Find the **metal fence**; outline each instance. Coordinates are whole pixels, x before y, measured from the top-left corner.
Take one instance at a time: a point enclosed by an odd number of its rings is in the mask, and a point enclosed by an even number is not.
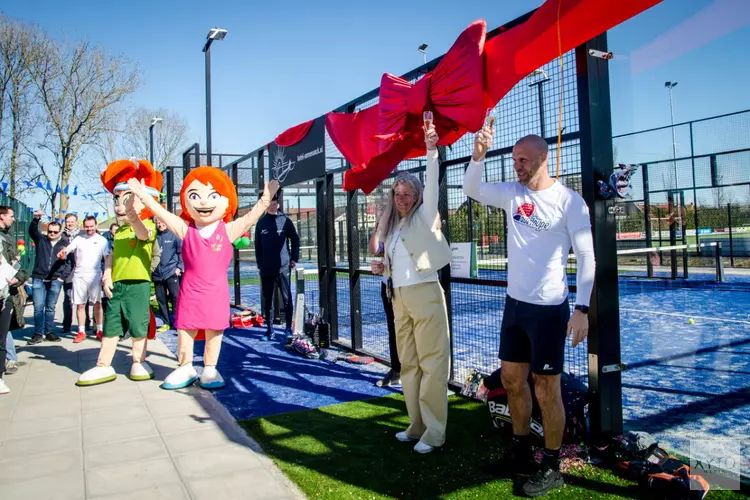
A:
[[[618,249],[625,249],[680,244],[696,244],[722,242],[724,256],[728,258],[731,266],[750,267],[750,110],[738,112],[637,132],[615,136],[613,142],[620,163],[637,164],[640,169],[633,178],[633,199],[621,202],[621,215],[617,216]],[[706,265],[704,247],[698,247],[685,255],[692,265]]]
[[[35,254],[35,247],[34,247],[28,233],[28,228],[33,217],[33,212],[27,205],[11,197],[4,193],[0,193],[0,205],[7,206],[13,210],[15,218],[15,222],[11,229],[17,242],[23,239],[25,252],[21,259],[21,266],[29,272],[29,276],[34,264]]]
[[[611,127],[606,62],[589,58],[589,49],[606,50],[606,34],[566,54],[561,68],[558,60],[547,65],[517,85],[498,103],[494,147],[488,154],[484,178],[490,182],[514,179],[511,154],[515,140],[529,133],[541,134],[550,143],[550,170],[554,176],[559,168],[560,181],[583,195],[591,210],[597,248],[597,286],[591,309],[592,321],[588,344],[566,352],[566,370],[588,380],[592,394],[592,429],[595,434],[622,431],[620,374],[615,369],[603,376],[602,367],[619,363],[619,326],[616,257],[612,243],[616,235],[605,209],[606,202],[595,199],[596,186],[593,178],[612,172]],[[370,195],[342,190],[343,173],[349,166],[326,134],[327,175],[299,185],[285,187],[281,201],[282,210],[294,221],[301,239],[301,263],[305,271],[305,306],[324,315],[330,323],[335,344],[388,362],[388,335],[381,297],[381,278],[370,273],[367,243],[393,180],[387,180]],[[468,200],[462,190],[462,178],[472,150],[473,134],[468,134],[449,148],[441,148],[440,187],[440,212],[447,238],[453,242],[475,242],[478,249],[479,273],[476,278],[451,277],[449,268],[442,270],[440,279],[448,301],[451,330],[451,382],[461,386],[472,368],[489,374],[498,367],[499,331],[507,284],[507,224],[503,211]],[[270,178],[265,146],[224,166],[239,186],[241,211],[255,203],[265,179]],[[259,304],[260,288],[252,248],[235,252],[235,261],[229,277],[235,306]],[[377,104],[378,88],[334,110],[341,112],[354,112]],[[422,175],[426,163],[420,158],[402,162],[393,174],[406,170]],[[438,64],[438,58],[402,76],[413,83]],[[525,20],[526,16],[487,34],[488,38]],[[567,272],[571,291],[575,294],[573,261]],[[563,129],[558,161],[557,141],[558,125]],[[199,154],[197,145],[185,153],[194,157]],[[173,181],[171,197],[180,190]],[[594,166],[594,157],[605,160]],[[557,114],[562,100],[562,116]]]

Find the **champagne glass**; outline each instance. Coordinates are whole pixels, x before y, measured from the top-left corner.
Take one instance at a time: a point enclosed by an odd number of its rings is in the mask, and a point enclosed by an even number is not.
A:
[[[423,120],[425,129],[427,129],[432,125],[433,121],[433,113],[430,111],[424,111],[423,114]]]

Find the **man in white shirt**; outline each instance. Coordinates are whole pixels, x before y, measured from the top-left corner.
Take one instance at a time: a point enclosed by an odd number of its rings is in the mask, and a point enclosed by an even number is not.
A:
[[[77,307],[78,332],[73,343],[81,342],[86,339],[85,328],[85,308],[89,301],[94,304],[94,316],[96,324],[97,338],[101,340],[103,333],[102,329],[103,317],[101,302],[102,296],[102,259],[110,253],[109,244],[107,240],[97,232],[96,220],[93,216],[89,216],[84,219],[84,233],[75,237],[67,247],[58,254],[58,258],[64,259],[69,253],[74,252],[76,264],[73,275],[73,304]]]
[[[484,127],[476,136],[473,154],[464,178],[464,193],[481,203],[502,208],[507,214],[508,285],[501,329],[500,351],[502,382],[508,394],[514,438],[513,452],[499,464],[501,468],[515,473],[525,494],[538,497],[564,484],[559,471],[559,455],[565,424],[565,412],[561,394],[560,377],[563,368],[565,340],[572,333],[574,347],[584,340],[588,333],[588,308],[594,281],[595,261],[588,208],[581,196],[550,177],[548,170],[548,145],[540,136],[530,135],[519,140],[513,148],[514,168],[519,181],[493,184],[482,182],[485,155],[491,146],[493,131]],[[529,431],[532,401],[528,378],[530,370],[533,375],[535,394],[542,412],[545,446],[541,467],[537,468],[531,454]],[[571,245],[577,258],[577,287],[575,311],[571,317],[568,296],[566,265]]]

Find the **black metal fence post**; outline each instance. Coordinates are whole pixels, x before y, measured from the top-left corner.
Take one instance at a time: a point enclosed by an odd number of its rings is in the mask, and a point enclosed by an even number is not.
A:
[[[734,268],[734,252],[733,237],[732,220],[731,203],[727,203],[727,218],[728,222],[729,242],[730,267]]]
[[[170,166],[165,169],[166,178],[167,196],[167,210],[173,213],[174,209],[174,189],[175,167]]]
[[[652,247],[651,220],[651,212],[649,188],[648,165],[643,163],[641,167],[643,183],[644,199],[644,215],[645,213],[644,224],[646,245],[647,249]],[[650,258],[647,257],[646,261],[647,269],[647,276],[651,278],[654,273],[653,264]]]
[[[439,194],[438,209],[442,232],[450,245],[452,236],[450,232],[448,198],[448,189],[447,168],[443,165],[446,155],[446,150],[445,146],[439,146],[438,151],[440,160],[439,175]],[[454,342],[453,327],[453,314],[450,265],[441,269],[438,274],[440,283],[443,289],[446,300],[450,338],[450,381],[455,378]]]
[[[725,275],[723,262],[722,255],[722,242],[718,241],[716,244],[715,250],[716,278],[716,282],[725,282]]]
[[[623,431],[619,302],[615,215],[607,212],[615,203],[611,200],[604,200],[597,196],[596,178],[608,178],[613,170],[613,151],[608,65],[607,61],[589,55],[589,50],[607,51],[607,37],[605,33],[576,49],[576,62],[578,78],[578,101],[581,135],[580,143],[581,153],[582,194],[590,210],[596,258],[595,288],[591,299],[589,317],[590,325],[588,338],[590,411],[591,435],[595,442],[605,441]]]
[[[347,240],[348,254],[350,305],[351,343],[352,350],[361,350],[363,346],[362,319],[361,310],[360,267],[360,246],[358,216],[358,190],[346,192],[347,200]]]
[[[234,297],[234,306],[238,307],[242,304],[241,289],[240,255],[240,250],[236,246],[233,250],[233,255]],[[239,185],[238,166],[237,162],[233,162],[230,166],[230,174],[232,181],[239,193]],[[237,213],[233,219],[237,220]]]

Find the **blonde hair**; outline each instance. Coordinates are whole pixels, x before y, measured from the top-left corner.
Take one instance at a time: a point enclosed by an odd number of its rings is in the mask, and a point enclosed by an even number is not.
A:
[[[387,202],[378,223],[378,239],[384,243],[395,227],[397,227],[402,216],[399,214],[395,204],[395,190],[399,185],[404,184],[408,185],[414,193],[415,199],[415,203],[407,214],[403,216],[406,225],[409,225],[414,214],[423,202],[423,187],[417,176],[411,173],[401,173],[397,175],[391,188]]]

